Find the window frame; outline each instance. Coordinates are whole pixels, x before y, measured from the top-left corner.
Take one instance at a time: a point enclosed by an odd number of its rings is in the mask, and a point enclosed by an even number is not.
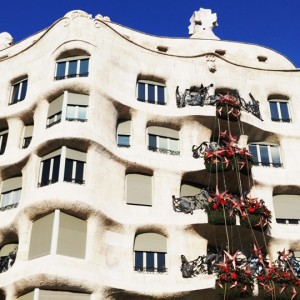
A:
[[[147,147],[149,151],[165,154],[176,155],[180,155],[180,131],[177,130],[159,126],[148,126],[147,129]],[[171,148],[171,144],[173,140],[173,143],[175,140],[177,147],[178,150],[172,150]],[[153,142],[155,139],[155,147],[151,145],[151,138]],[[166,148],[161,145],[164,140],[166,143]]]
[[[89,64],[90,56],[73,56],[75,57],[70,57],[62,59],[56,60],[55,70],[55,74],[54,79],[55,81],[73,78],[86,77],[90,76],[89,75]],[[74,74],[69,74],[70,69],[69,71],[70,62],[74,62],[72,61],[76,61],[76,73]],[[64,75],[62,75],[58,76],[58,71],[59,67],[58,67],[60,63],[65,63],[64,71]],[[87,72],[80,73],[82,72],[80,70],[81,68],[82,61],[84,61],[86,60],[88,61],[87,68]]]
[[[270,99],[268,100],[269,104],[269,109],[270,117],[273,122],[288,123],[292,123],[291,112],[290,105],[290,101],[282,99]],[[283,119],[282,116],[282,110],[280,104],[282,103],[286,103],[286,106],[289,119]],[[278,115],[278,119],[277,119],[273,116],[272,115],[271,103],[275,103],[276,105],[276,110]]]
[[[59,182],[66,182],[83,185],[85,184],[86,168],[86,152],[84,152],[64,146],[56,150],[41,158],[39,174],[38,187],[47,186]],[[66,177],[66,175],[70,169],[67,162],[72,162],[72,166],[71,171],[72,175],[71,178]],[[84,159],[73,158],[74,153],[79,156],[84,155]],[[82,172],[78,167],[80,162],[82,165]],[[48,165],[46,171],[44,168],[46,161]],[[43,177],[48,177],[47,181],[43,181]],[[80,179],[78,176],[78,173],[82,175]],[[68,167],[68,170],[65,168]]]
[[[26,97],[28,86],[28,79],[27,77],[12,84],[11,94],[10,99],[9,105],[13,105],[18,103],[24,100]],[[15,90],[17,87],[17,93],[16,91],[17,96],[15,98]],[[25,92],[24,90],[25,88]]]
[[[280,148],[280,146],[276,144],[258,143],[252,143],[248,144],[248,149],[249,151],[252,155],[254,161],[253,165],[256,166],[273,167],[277,168],[279,167],[283,167],[283,163],[282,156]],[[278,152],[278,156],[280,161],[280,163],[273,163],[273,159],[272,154],[271,147],[273,147],[277,148]],[[261,149],[260,149],[262,146],[267,147],[268,158],[268,162],[263,162],[262,160],[261,153]],[[250,147],[252,146],[256,146],[257,161],[255,161],[255,157],[253,153],[251,152]]]
[[[80,105],[68,104],[67,102],[66,111],[66,121],[71,122],[87,122],[87,112],[88,106],[86,105]],[[68,108],[70,107],[75,107],[75,116],[73,117],[68,117]],[[79,110],[80,108],[84,108],[85,112],[85,118],[79,118]]]
[[[140,102],[150,103],[151,104],[162,105],[162,106],[167,104],[166,95],[167,97],[166,90],[166,85],[161,83],[152,81],[144,80],[139,80],[137,81],[136,90],[136,99]],[[150,84],[152,86],[154,86],[154,98],[152,99],[150,99],[149,94],[150,96],[149,89]],[[140,95],[140,91],[139,84],[143,84],[144,86],[144,99],[139,96]],[[163,100],[159,100],[159,90],[158,86],[159,87],[163,88]]]
[[[166,263],[167,261],[167,254],[166,252],[146,251],[134,251],[134,255],[133,259],[134,263],[134,271],[136,271],[146,273],[166,273],[167,271]],[[142,266],[136,266],[137,252],[139,255],[142,254]],[[163,257],[164,262],[164,266],[159,266],[159,258],[158,260],[159,255],[162,255]],[[150,254],[153,255],[153,266],[148,266],[149,258]]]
[[[7,129],[0,131],[0,155],[3,155],[5,152],[7,144],[8,138],[8,129]],[[4,146],[3,144],[3,140],[5,140],[4,144],[5,142]],[[5,139],[4,137],[5,135]]]

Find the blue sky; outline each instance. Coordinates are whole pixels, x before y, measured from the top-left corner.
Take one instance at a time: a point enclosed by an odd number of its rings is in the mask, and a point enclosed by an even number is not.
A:
[[[112,21],[146,33],[161,36],[188,37],[189,19],[194,11],[200,8],[208,8],[217,13],[219,26],[214,32],[221,40],[239,41],[258,44],[274,49],[289,58],[296,66],[300,68],[300,23],[299,19],[300,9],[300,0],[189,0],[72,0],[9,0],[5,0],[1,3],[0,32],[7,31],[14,37],[15,43],[49,26],[58,19],[62,17],[69,11],[79,9],[86,11],[94,16],[100,14],[109,16]]]

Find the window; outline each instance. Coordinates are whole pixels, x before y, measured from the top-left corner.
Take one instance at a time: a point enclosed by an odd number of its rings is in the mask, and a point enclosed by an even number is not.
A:
[[[269,100],[269,104],[271,116],[271,120],[277,122],[291,122],[290,114],[289,110],[289,106],[287,101],[279,100]]]
[[[87,106],[77,105],[67,105],[66,118],[67,121],[76,121],[83,122],[87,121],[86,115],[87,111]]]
[[[20,200],[22,187],[22,178],[23,177],[19,176],[18,177],[14,177],[6,180],[3,182],[1,193],[1,205],[0,210],[5,210],[17,207]]]
[[[137,100],[143,102],[151,103],[154,104],[165,105],[165,87],[163,84],[147,81],[140,80],[137,84]]]
[[[55,210],[55,211],[33,222],[32,227],[28,260],[47,255],[64,255],[84,259],[86,250],[87,222],[78,218],[62,212],[59,210]]]
[[[0,155],[4,154],[7,142],[8,136],[8,130],[3,130],[1,131],[0,132]]]
[[[131,121],[129,120],[127,121],[119,121],[117,128],[117,143],[118,147],[125,147],[129,148],[130,146],[131,125]]]
[[[81,122],[87,122],[87,112],[89,97],[88,95],[78,94],[65,91],[65,92],[49,104],[47,124],[47,128],[59,123],[63,120],[74,122],[74,121]]]
[[[152,127],[148,127],[148,149],[152,151],[167,154],[175,155],[179,155],[180,154],[179,147],[179,132],[175,130],[167,128],[155,126],[150,126]]]
[[[1,273],[5,272],[12,267],[15,261],[18,249],[18,244],[16,243],[10,243],[3,246],[0,251],[0,273]]]
[[[27,90],[28,81],[29,80],[25,79],[21,81],[20,81],[12,86],[12,92],[10,104],[15,104],[25,99]]]
[[[24,127],[23,138],[21,148],[22,146],[22,149],[28,148],[29,144],[30,145],[32,138],[33,129],[33,125],[28,125]]]
[[[153,273],[155,272],[162,273],[167,271],[166,264],[167,245],[167,241],[165,237],[159,234],[155,233],[143,233],[145,234],[140,234],[136,236],[134,244],[134,270],[142,272],[149,272]]]
[[[132,174],[127,174],[126,177],[126,196],[127,204],[143,205],[150,206],[152,205],[152,176],[141,174],[134,173]]]
[[[300,224],[300,195],[282,194],[281,195],[277,195],[273,196],[274,209],[277,223],[285,224],[289,224],[296,225]]]
[[[282,167],[282,165],[279,148],[277,145],[254,144],[253,144],[249,144],[249,150],[251,153],[253,157],[254,165],[262,166],[277,167]]]
[[[60,80],[69,78],[80,77],[87,77],[89,73],[89,58],[85,57],[75,57],[67,60],[61,60],[57,61],[56,68],[55,76],[55,80]]]
[[[91,299],[90,295],[88,294],[75,292],[63,291],[45,290],[37,288],[35,288],[32,292],[28,293],[17,298],[19,300],[47,300],[51,299],[62,300],[87,300]]]
[[[42,158],[40,173],[39,182],[39,186],[44,186],[55,183],[59,181],[63,181],[68,182],[79,184],[85,184],[85,179],[84,181],[85,176],[84,171],[85,171],[86,153],[64,147],[60,148],[62,149],[57,150]]]

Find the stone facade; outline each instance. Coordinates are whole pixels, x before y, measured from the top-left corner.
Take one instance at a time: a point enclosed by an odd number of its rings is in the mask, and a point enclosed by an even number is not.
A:
[[[200,186],[215,188],[216,180],[226,180],[227,186],[238,194],[241,190],[251,190],[252,195],[264,200],[272,215],[272,226],[267,232],[253,233],[259,245],[264,247],[270,260],[276,260],[278,250],[288,249],[300,252],[299,167],[297,152],[299,120],[297,107],[300,73],[286,57],[270,49],[256,45],[211,39],[164,38],[147,35],[111,22],[109,18],[99,15],[95,18],[83,11],[73,11],[46,29],[21,42],[0,50],[0,130],[2,154],[0,158],[1,194],[0,242],[2,258],[12,256],[0,275],[0,288],[4,299],[50,299],[52,291],[58,300],[60,293],[68,299],[184,299],[219,299],[213,274],[202,274],[189,278],[183,278],[181,270],[181,254],[192,260],[207,253],[208,244],[221,247],[227,243],[225,231],[226,226],[233,250],[249,250],[253,243],[252,230],[239,225],[227,226],[208,224],[208,215],[202,209],[195,209],[191,215],[174,211],[172,197],[183,196],[182,185],[188,185],[190,189]],[[229,129],[241,146],[253,145],[260,154],[252,170],[250,186],[246,175],[242,181],[208,173],[202,158],[196,159],[192,156],[192,146],[214,139],[216,130]],[[217,121],[215,105],[185,105],[179,108],[177,99],[185,100],[183,91],[202,86],[209,87],[206,97],[237,90],[246,103],[259,102],[260,118],[243,109],[238,122]],[[273,146],[279,150],[279,156],[272,156]],[[263,157],[262,145],[271,157]]]

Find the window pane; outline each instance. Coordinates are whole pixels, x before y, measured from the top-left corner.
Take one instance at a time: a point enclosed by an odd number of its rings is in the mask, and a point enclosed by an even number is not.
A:
[[[2,196],[2,200],[1,207],[5,207],[11,204],[10,201],[11,203],[10,199],[11,193],[9,192],[5,193],[3,193]]]
[[[89,63],[89,59],[84,59],[80,60],[80,66],[79,75],[82,77],[88,76]]]
[[[288,103],[286,102],[280,102],[280,103],[281,117],[283,122],[290,122],[290,118],[288,110]]]
[[[168,149],[168,138],[164,137],[158,137],[159,143],[159,148],[164,149]]]
[[[5,151],[6,145],[7,143],[8,133],[4,134],[0,137],[2,137],[1,140],[0,155],[2,155]]]
[[[27,90],[27,82],[28,84],[27,80],[24,80],[22,83],[21,93],[19,101],[20,100],[21,100],[25,99]]]
[[[72,60],[74,61],[69,61],[68,75],[69,79],[71,77],[76,77],[77,67],[77,60]]]
[[[143,269],[143,252],[141,251],[135,251],[135,270],[139,270],[142,271]]]
[[[73,163],[74,161],[70,159],[66,159],[65,166],[64,177],[64,181],[71,182],[72,182],[73,165]]]
[[[175,151],[179,151],[179,140],[175,139],[170,139],[170,150]]]
[[[85,163],[81,161],[76,161],[76,165],[75,182],[81,184],[83,183],[83,181],[84,167]]]
[[[66,62],[61,62],[57,63],[56,79],[64,79],[65,77]]]
[[[138,82],[138,99],[139,101],[143,101],[144,103],[145,99],[145,83],[142,83]]]
[[[272,146],[271,144],[270,149],[272,160],[272,162],[274,166],[281,166],[281,162],[280,157],[279,148],[276,146]]]
[[[165,89],[163,86],[157,86],[158,99],[157,100],[158,104],[163,105],[165,104],[165,97],[164,93]]]
[[[157,148],[157,144],[156,140],[157,136],[149,134],[149,149],[155,149]]]
[[[261,161],[262,165],[268,166],[270,165],[270,161],[268,151],[268,146],[264,145],[259,145],[260,151]]]
[[[12,199],[11,204],[14,204],[19,203],[20,198],[21,194],[21,189],[16,189],[18,190],[15,190],[11,192],[12,194]]]
[[[12,101],[12,103],[14,103],[18,101],[18,96],[19,92],[20,84],[17,84],[13,86]]]
[[[146,252],[146,265],[147,271],[153,272],[154,270],[154,252]]]
[[[148,102],[151,103],[155,103],[155,85],[149,84],[148,85]]]
[[[118,135],[118,140],[117,142],[119,146],[129,146],[130,144],[130,136],[126,135]]]
[[[279,117],[277,105],[277,102],[274,102],[270,101],[269,103],[271,115],[271,119],[274,121],[279,121]]]
[[[68,119],[73,119],[77,118],[75,116],[76,110],[76,106],[70,105],[67,106],[66,117]]]
[[[255,145],[249,145],[249,151],[252,155],[254,163],[254,164],[258,164],[259,161],[258,160],[257,146]]]
[[[158,272],[162,272],[166,271],[165,268],[166,270],[165,261],[165,253],[157,253],[157,266]]]
[[[50,166],[51,160],[49,159],[45,160],[44,160],[42,164],[43,169],[42,170],[41,182],[41,186],[46,185],[50,184],[49,183]]]
[[[86,116],[87,107],[85,106],[79,106],[78,109],[78,119],[82,120],[86,120],[87,119]]]
[[[59,175],[60,158],[60,156],[57,156],[51,159],[53,159],[53,169],[51,182],[53,183],[58,181]]]

